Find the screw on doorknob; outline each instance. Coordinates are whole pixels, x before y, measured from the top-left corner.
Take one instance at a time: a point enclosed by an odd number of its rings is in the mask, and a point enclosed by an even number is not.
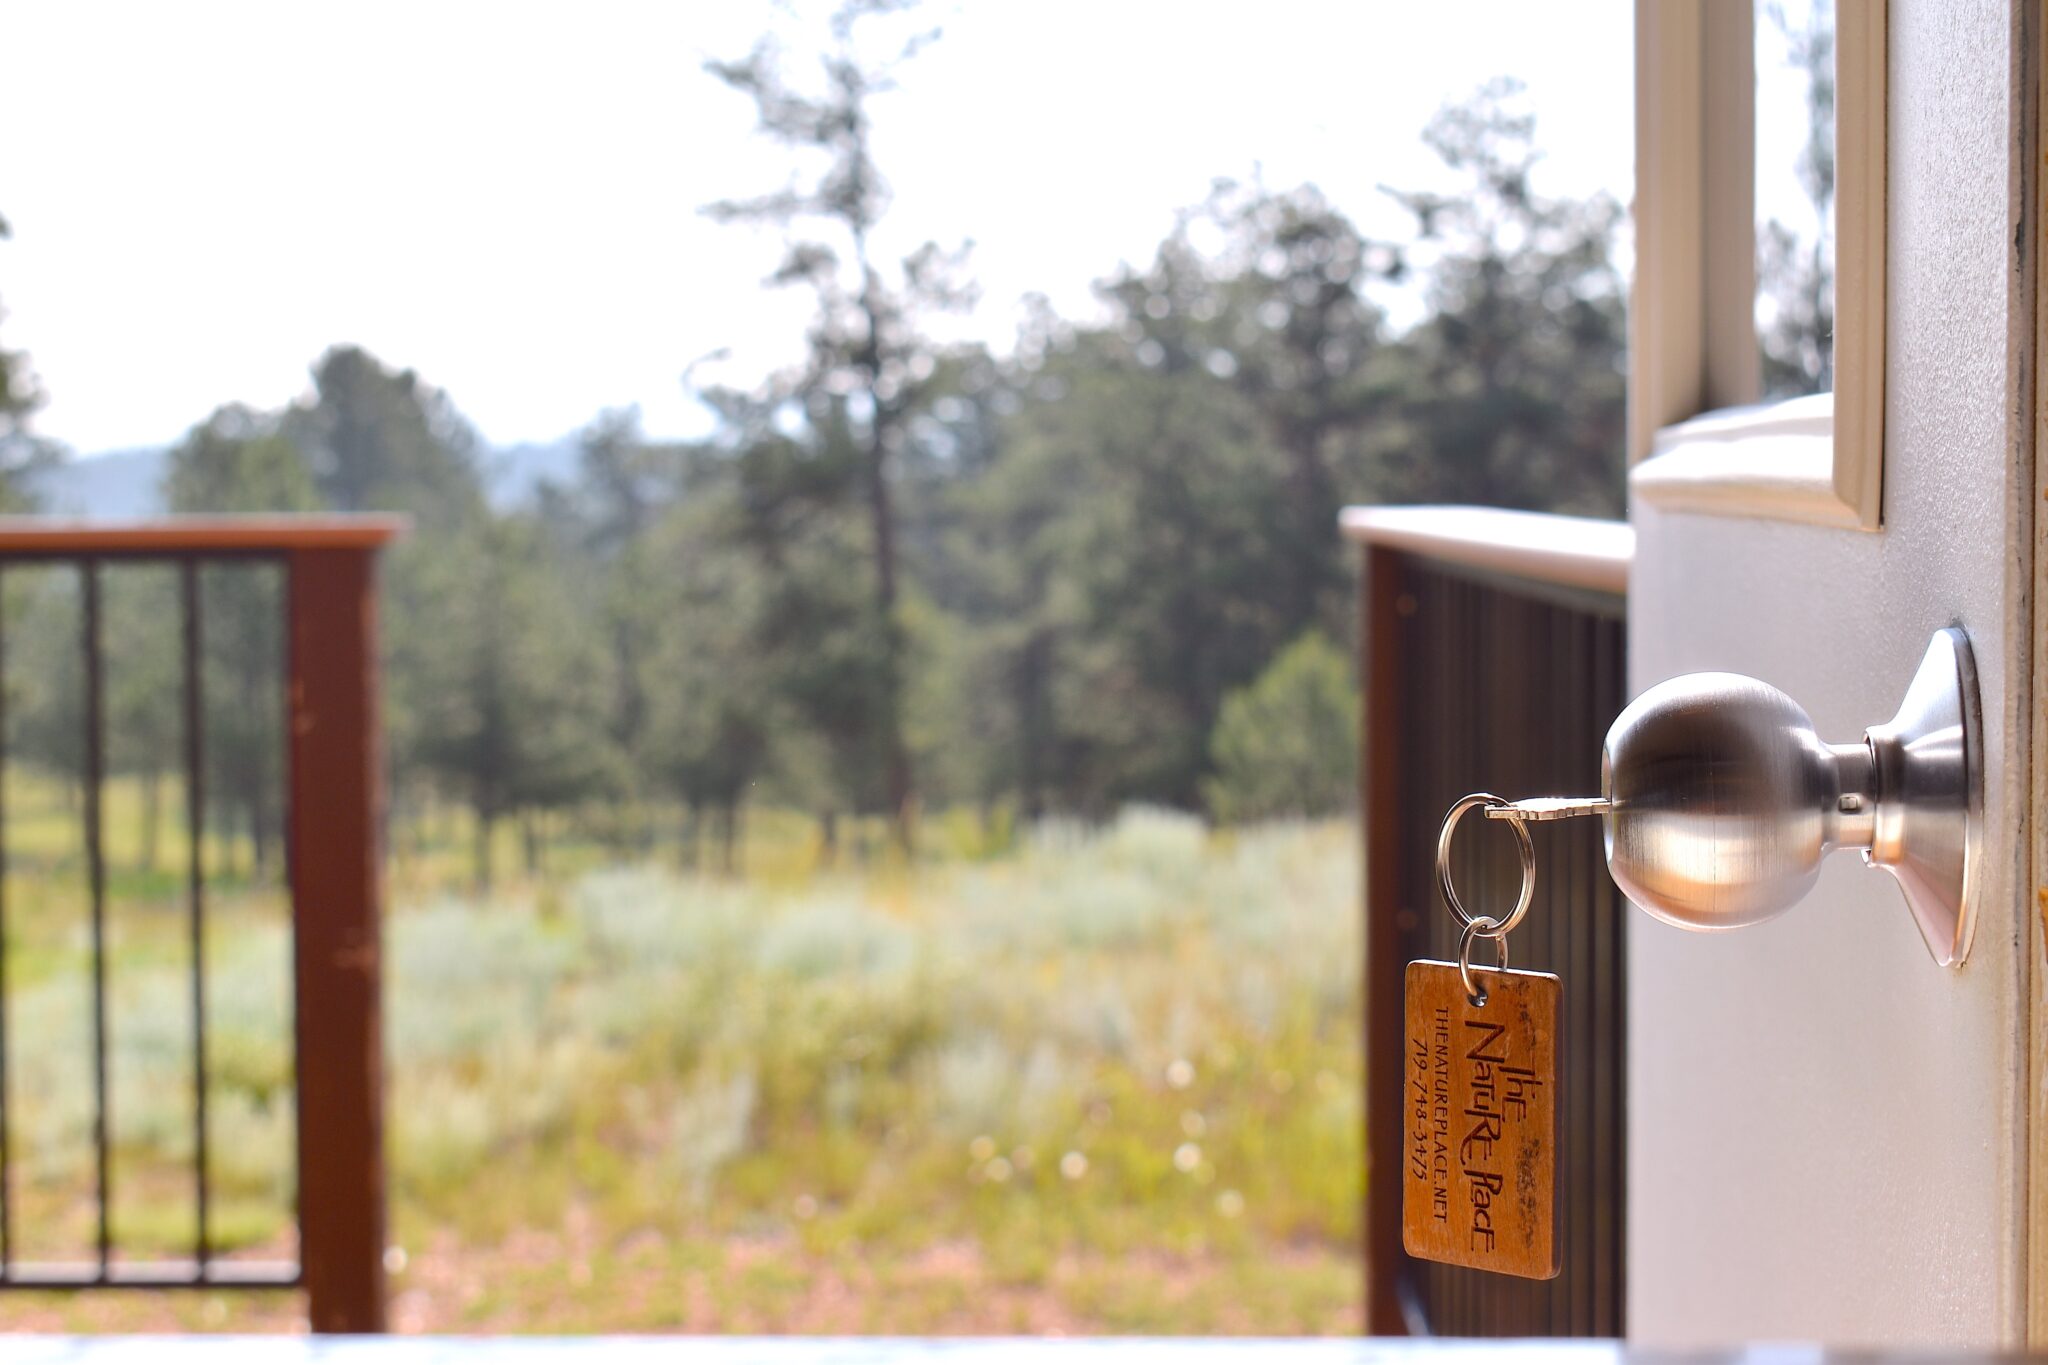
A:
[[[1724,672],[1674,678],[1645,691],[1613,722],[1603,750],[1606,849],[1611,873],[1628,897],[1656,918],[1690,929],[1715,930],[1759,923],[1790,909],[1811,889],[1828,852],[1853,847],[1898,878],[1931,953],[1946,966],[1961,962],[1968,949],[1973,917],[1969,913],[1981,817],[1981,739],[1976,682],[1966,636],[1952,628],[1937,632],[1894,720],[1866,731],[1861,743],[1832,745],[1822,742],[1806,712],[1787,694],[1758,680]]]

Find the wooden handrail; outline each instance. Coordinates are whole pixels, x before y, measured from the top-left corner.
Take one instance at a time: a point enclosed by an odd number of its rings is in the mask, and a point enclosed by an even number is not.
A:
[[[377,549],[405,531],[410,524],[406,517],[381,514],[291,516],[269,515],[172,517],[139,521],[83,520],[26,516],[0,516],[0,557],[240,553],[286,554],[307,550]]]
[[[1344,534],[1354,542],[1551,584],[1617,594],[1626,594],[1634,547],[1634,530],[1624,522],[1472,506],[1359,506],[1346,508],[1340,517]]]

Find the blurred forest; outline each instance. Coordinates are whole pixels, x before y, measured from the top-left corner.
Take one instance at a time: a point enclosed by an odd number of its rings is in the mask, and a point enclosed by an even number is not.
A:
[[[177,513],[397,510],[413,527],[385,561],[388,722],[395,836],[453,804],[474,814],[474,878],[490,882],[494,828],[517,827],[533,860],[564,829],[633,852],[678,848],[685,864],[730,869],[749,808],[807,811],[825,858],[871,856],[880,834],[913,848],[919,811],[964,808],[997,832],[1051,813],[1099,820],[1136,801],[1234,820],[1326,813],[1346,803],[1355,743],[1347,648],[1353,570],[1336,525],[1346,502],[1448,501],[1616,516],[1622,505],[1624,285],[1613,259],[1620,204],[1546,197],[1532,183],[1538,133],[1514,82],[1498,81],[1436,116],[1425,133],[1456,190],[1392,193],[1414,221],[1405,241],[1370,240],[1313,187],[1219,181],[1178,219],[1149,262],[1105,274],[1096,317],[1062,318],[1039,300],[1009,348],[938,343],[933,319],[972,296],[972,255],[934,243],[892,260],[874,247],[891,198],[870,137],[869,109],[924,40],[875,61],[858,30],[883,3],[838,14],[814,51],[765,44],[709,71],[757,109],[761,134],[798,176],[769,199],[709,204],[714,217],[781,233],[788,252],[771,283],[815,298],[805,363],[750,390],[699,387],[718,429],[698,444],[648,439],[632,410],[598,413],[580,435],[580,473],[509,509],[486,498],[482,446],[450,394],[349,344],[316,358],[307,394],[281,411],[226,405],[197,423],[171,453],[164,502]],[[49,657],[52,684],[14,702],[25,758],[75,773],[75,690],[61,685],[76,626],[65,612],[29,613],[9,634],[21,658]],[[258,583],[209,584],[208,617],[241,622],[208,650],[217,695],[237,699],[281,644]],[[274,761],[215,725],[214,821],[252,837],[260,861],[275,843]],[[174,695],[176,613],[142,600],[168,583],[108,587],[137,695]],[[0,443],[11,488],[46,449],[28,431],[35,394],[22,358],[0,352]],[[176,772],[180,731],[168,714],[114,739],[126,773]],[[1421,320],[1395,330],[1384,304],[1397,295],[1422,301]]]

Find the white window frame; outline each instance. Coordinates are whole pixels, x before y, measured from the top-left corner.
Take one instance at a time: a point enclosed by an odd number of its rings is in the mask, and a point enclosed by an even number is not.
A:
[[[1630,321],[1629,449],[1631,498],[1662,510],[1762,517],[1874,531],[1881,527],[1884,426],[1886,71],[1887,0],[1837,0],[1835,370],[1834,393],[1760,405],[1761,361],[1755,325],[1754,12],[1748,0],[1636,0],[1636,110],[1635,270]]]

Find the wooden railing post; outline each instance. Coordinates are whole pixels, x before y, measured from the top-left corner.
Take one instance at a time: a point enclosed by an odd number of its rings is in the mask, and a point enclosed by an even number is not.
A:
[[[386,1221],[382,1110],[381,951],[381,820],[383,793],[379,715],[374,548],[295,549],[288,557],[288,650],[289,858],[294,930],[300,1256],[314,1332],[382,1332],[386,1325],[384,1254]]]
[[[1365,1328],[1373,1336],[1403,1335],[1408,1329],[1400,1291],[1406,1261],[1400,1235],[1401,1121],[1403,1038],[1400,947],[1400,832],[1392,813],[1400,794],[1404,742],[1400,622],[1403,575],[1398,553],[1369,545],[1363,551],[1360,639],[1364,710],[1360,734],[1360,790],[1364,835],[1364,1010],[1366,1203],[1364,1212]]]

